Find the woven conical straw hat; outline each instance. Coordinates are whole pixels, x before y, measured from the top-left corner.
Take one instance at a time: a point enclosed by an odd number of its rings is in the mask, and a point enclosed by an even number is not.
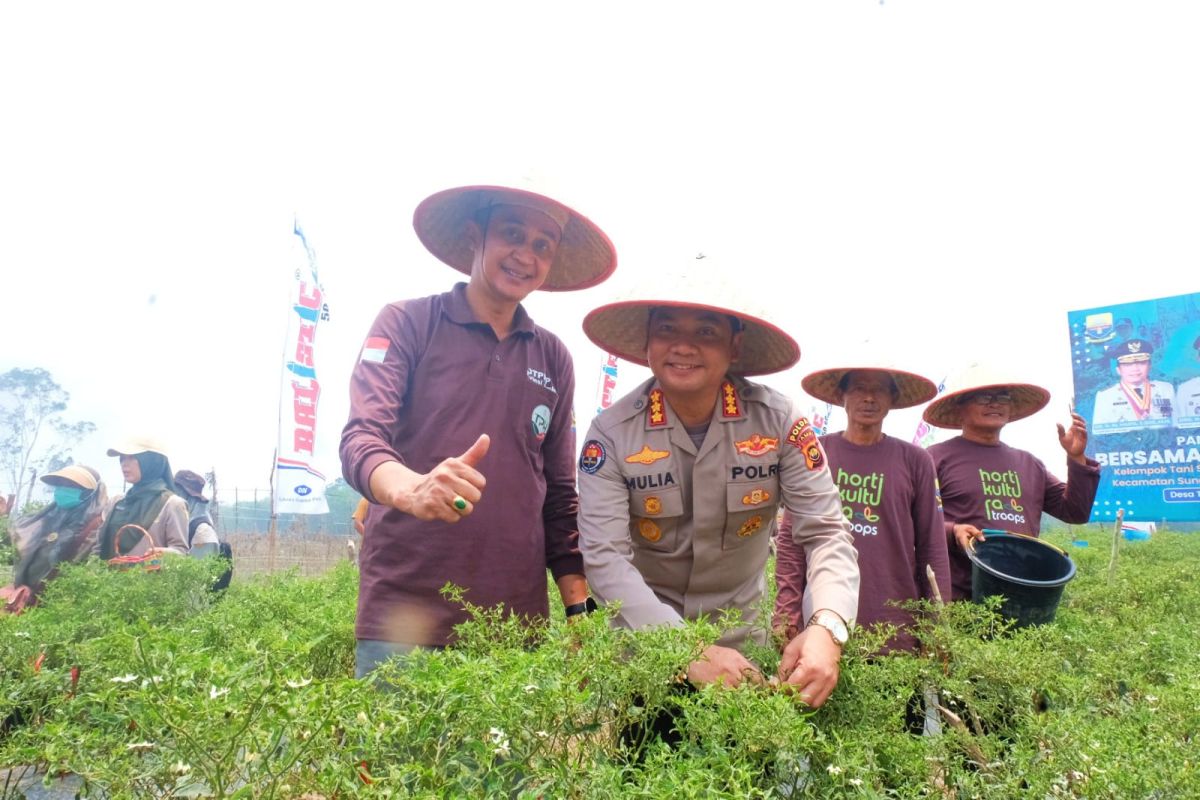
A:
[[[596,308],[584,318],[583,327],[586,335],[599,347],[630,362],[646,366],[648,322],[651,310],[658,307],[686,308],[711,311],[740,319],[744,331],[739,359],[730,366],[731,373],[749,376],[779,372],[793,366],[800,359],[800,347],[791,336],[767,320],[766,313],[742,293],[728,277],[731,269],[708,257],[692,255],[680,267],[648,276],[642,285],[627,293],[623,299]]]
[[[957,429],[962,427],[960,400],[970,393],[984,391],[991,392],[1006,391],[1013,397],[1009,421],[1015,421],[1032,415],[1047,405],[1050,399],[1050,392],[1040,386],[1013,380],[1010,375],[1005,375],[986,365],[973,364],[951,381],[948,391],[929,405],[923,413],[924,420],[935,427]]]
[[[815,371],[805,376],[801,382],[804,391],[818,400],[835,405],[841,405],[843,400],[839,385],[847,374],[857,371],[873,371],[887,373],[897,385],[898,395],[890,407],[897,409],[907,408],[925,403],[937,395],[937,388],[933,381],[914,373],[898,369],[890,363],[882,363],[884,359],[872,359],[868,357],[853,359],[859,366],[838,367]]]
[[[559,223],[562,233],[547,279],[540,288],[545,291],[567,291],[587,288],[602,282],[612,274],[617,265],[616,252],[610,240],[597,225],[562,202],[539,192],[530,181],[522,181],[519,188],[501,185],[476,185],[456,187],[435,193],[420,203],[414,214],[413,224],[418,237],[430,252],[443,262],[463,273],[471,274],[474,252],[466,235],[466,224],[482,209],[502,204],[530,207],[546,214]]]

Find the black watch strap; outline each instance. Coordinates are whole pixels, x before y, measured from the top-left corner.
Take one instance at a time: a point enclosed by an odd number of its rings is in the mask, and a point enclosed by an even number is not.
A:
[[[588,597],[585,601],[573,604],[565,607],[565,616],[570,617],[585,613],[591,613],[597,609],[597,605],[595,601],[592,597]]]

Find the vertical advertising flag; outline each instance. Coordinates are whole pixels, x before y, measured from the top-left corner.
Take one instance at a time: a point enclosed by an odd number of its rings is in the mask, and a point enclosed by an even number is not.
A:
[[[1068,313],[1076,411],[1087,419],[1090,433],[1087,455],[1101,463],[1101,480],[1091,517],[1093,521],[1114,520],[1118,510],[1124,509],[1126,520],[1200,521],[1200,293],[1151,300],[1120,303]]]
[[[598,400],[597,415],[609,407],[613,402],[618,373],[617,356],[605,353],[606,359],[602,365],[598,391]]]
[[[329,319],[329,311],[318,276],[316,256],[297,222],[292,243],[292,260],[295,264],[289,290],[290,304],[281,375],[278,442],[273,484],[274,509],[277,513],[314,514],[328,513],[324,476],[314,468],[318,405],[320,390],[314,355],[318,326]]]

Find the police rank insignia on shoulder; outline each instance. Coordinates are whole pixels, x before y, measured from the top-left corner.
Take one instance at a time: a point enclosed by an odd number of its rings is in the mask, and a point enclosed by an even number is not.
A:
[[[824,463],[824,455],[813,429],[806,417],[800,417],[792,425],[786,438],[786,442],[801,450],[804,455],[807,466],[811,470],[819,469]]]
[[[661,389],[657,388],[650,392],[647,413],[647,422],[650,427],[660,427],[666,425],[665,405],[664,394]]]
[[[579,463],[579,469],[588,474],[594,474],[604,465],[606,458],[606,452],[602,443],[596,440],[588,440],[585,444],[581,452]]]
[[[659,460],[669,457],[669,451],[660,451],[651,449],[648,445],[644,445],[641,451],[628,456],[624,459],[626,463],[648,465],[652,464]]]
[[[736,418],[741,416],[740,402],[734,385],[730,381],[726,381],[721,385],[722,397],[721,401],[722,407],[722,415],[726,418]]]
[[[654,521],[647,519],[640,519],[638,522],[638,530],[640,535],[649,542],[656,542],[660,540],[662,535],[661,529]]]
[[[775,450],[778,446],[779,438],[767,437],[757,433],[751,435],[748,439],[734,442],[735,448],[738,453],[758,457]]]
[[[763,521],[761,516],[756,514],[744,522],[737,532],[738,536],[743,538],[751,536],[755,533],[762,527]]]

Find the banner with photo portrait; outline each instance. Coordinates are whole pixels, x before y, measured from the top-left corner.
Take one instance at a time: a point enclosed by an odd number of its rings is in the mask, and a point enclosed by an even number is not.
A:
[[[1200,293],[1135,302],[1120,303],[1068,313],[1072,347],[1075,409],[1088,420],[1090,435],[1087,454],[1101,463],[1101,480],[1091,519],[1097,521],[1114,520],[1117,511],[1124,508],[1127,520],[1200,522]]]

